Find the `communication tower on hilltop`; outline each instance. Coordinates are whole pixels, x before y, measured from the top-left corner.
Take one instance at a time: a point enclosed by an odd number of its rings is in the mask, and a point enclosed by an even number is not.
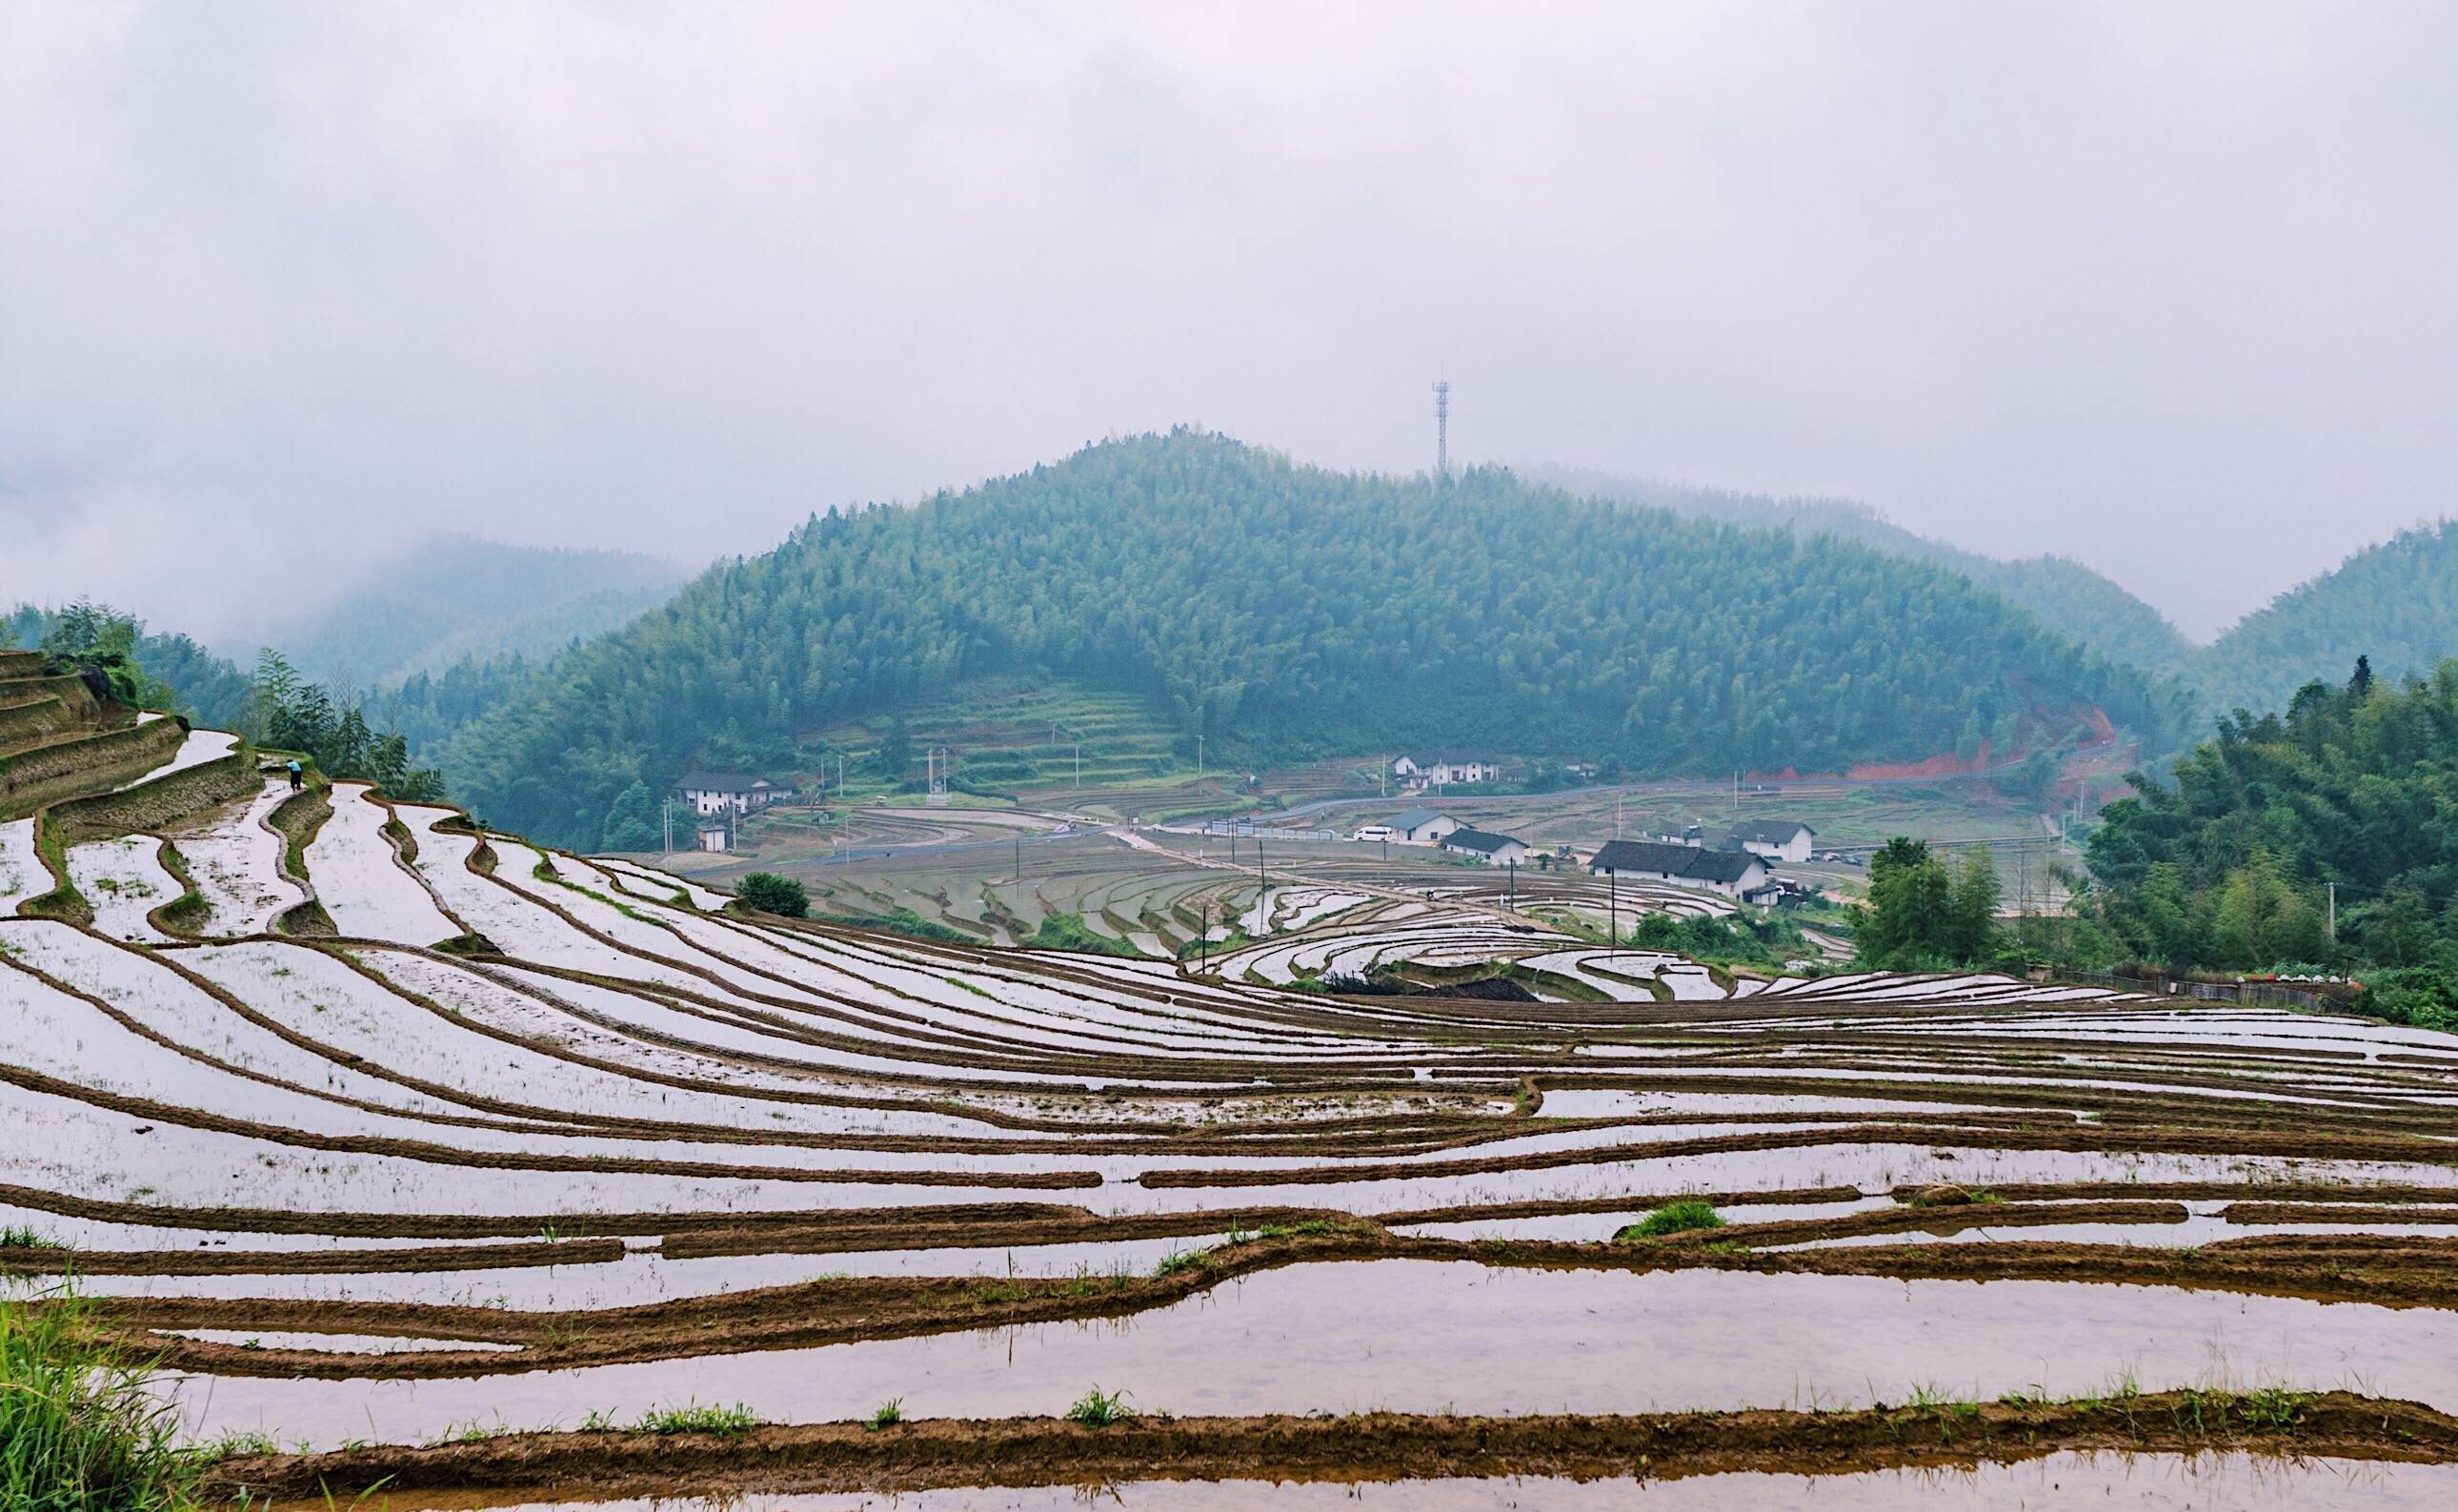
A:
[[[1450,386],[1446,379],[1436,381],[1432,386],[1435,402],[1435,416],[1437,423],[1437,476],[1448,477],[1448,421]]]

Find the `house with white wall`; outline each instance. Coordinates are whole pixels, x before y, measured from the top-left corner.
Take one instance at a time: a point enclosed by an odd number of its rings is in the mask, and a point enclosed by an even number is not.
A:
[[[1524,864],[1531,850],[1525,842],[1511,836],[1468,828],[1458,828],[1444,836],[1439,842],[1444,852],[1471,857],[1489,865],[1511,867]]]
[[[767,779],[738,773],[711,771],[695,771],[684,774],[676,783],[677,794],[697,814],[703,817],[724,814],[745,814],[760,810],[788,791]]]
[[[1814,850],[1814,831],[1808,826],[1794,821],[1754,820],[1734,825],[1727,839],[1725,848],[1749,852],[1772,861],[1797,863],[1808,861]]]
[[[1443,837],[1460,828],[1460,822],[1449,816],[1429,808],[1408,810],[1384,822],[1393,838],[1404,843],[1437,844]]]
[[[1492,781],[1500,778],[1501,762],[1489,756],[1458,753],[1404,754],[1393,760],[1390,771],[1406,786],[1414,789]]]
[[[1589,864],[1592,875],[1614,877],[1703,890],[1742,901],[1771,901],[1774,889],[1764,859],[1744,851],[1713,850],[1685,844],[1640,840],[1612,840],[1598,848]]]

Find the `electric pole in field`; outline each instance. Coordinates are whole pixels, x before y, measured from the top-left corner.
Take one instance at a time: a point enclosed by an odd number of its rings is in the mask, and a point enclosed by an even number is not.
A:
[[[1609,868],[1607,872],[1609,882],[1609,915],[1608,946],[1617,946],[1617,870]]]
[[[1435,470],[1437,478],[1448,478],[1448,423],[1450,386],[1446,378],[1438,381],[1431,386],[1435,401],[1435,414],[1437,422],[1437,466]]]
[[[2336,943],[2336,880],[2326,882],[2328,898],[2328,937],[2331,942]]]

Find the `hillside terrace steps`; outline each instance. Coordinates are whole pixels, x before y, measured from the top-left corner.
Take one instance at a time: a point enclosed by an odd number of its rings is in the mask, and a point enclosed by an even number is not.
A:
[[[247,792],[259,782],[253,756],[236,736],[190,730],[184,720],[101,701],[79,675],[57,672],[40,652],[0,650],[0,822],[34,819],[34,849],[55,886],[51,893],[22,898],[9,912],[82,919],[89,910],[66,873],[68,850],[77,844],[158,830]]]

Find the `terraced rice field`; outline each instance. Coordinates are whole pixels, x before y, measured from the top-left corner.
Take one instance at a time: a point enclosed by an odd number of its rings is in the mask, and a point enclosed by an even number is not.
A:
[[[1515,1477],[1709,1476],[1687,1505],[1748,1505],[1776,1470],[1833,1476],[1820,1505],[1972,1504],[1889,1468],[1949,1457],[2027,1484],[2046,1453],[2129,1449],[2179,1476],[2225,1475],[2244,1453],[2336,1454],[2424,1505],[2448,1481],[2458,1441],[2458,1041],[2364,1021],[2159,1002],[1984,975],[1738,980],[1675,958],[1585,944],[1485,908],[1290,878],[1251,919],[1275,931],[1195,975],[1173,963],[939,942],[731,914],[721,895],[636,865],[555,854],[348,783],[297,801],[267,782],[152,833],[83,840],[66,856],[78,886],[132,878],[173,897],[69,918],[0,917],[0,1203],[8,1284],[37,1296],[72,1273],[105,1328],[163,1364],[156,1383],[193,1439],[233,1442],[219,1483],[312,1499],[381,1482],[397,1506],[711,1493],[939,1491],[906,1505],[1051,1505],[1052,1487],[1114,1482],[1127,1505],[1222,1505],[1246,1480],[1416,1480],[1365,1494],[1397,1505],[1619,1504]],[[1542,990],[1528,1002],[1293,991],[1282,983],[1391,958],[1432,971],[1504,957]]]

